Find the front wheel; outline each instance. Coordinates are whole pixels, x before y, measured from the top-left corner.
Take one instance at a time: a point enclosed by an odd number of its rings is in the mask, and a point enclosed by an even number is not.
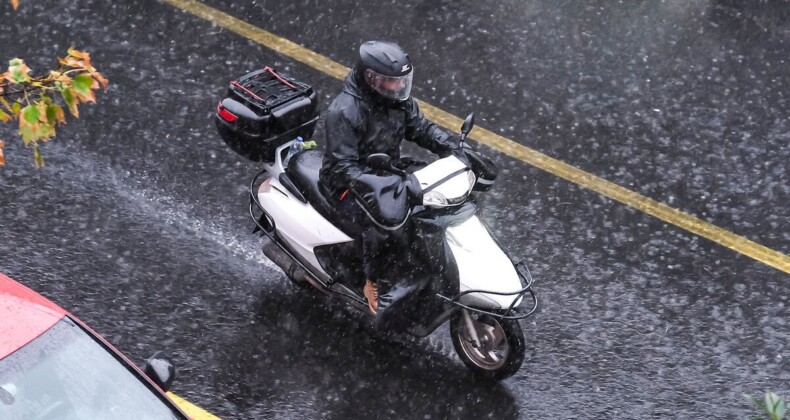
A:
[[[453,343],[457,353],[467,367],[479,377],[489,380],[503,380],[515,374],[520,368],[524,360],[526,347],[523,331],[517,320],[498,319],[488,315],[481,315],[469,314],[471,325],[476,331],[480,346],[475,346],[468,324],[464,317],[465,310],[461,310],[454,315],[451,321],[450,330]]]

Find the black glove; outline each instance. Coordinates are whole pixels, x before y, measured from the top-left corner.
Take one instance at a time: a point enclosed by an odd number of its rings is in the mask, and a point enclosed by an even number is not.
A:
[[[453,150],[451,154],[457,158],[462,162],[469,168],[472,168],[472,164],[467,153],[472,150],[465,143],[463,146]]]
[[[401,157],[401,158],[393,162],[393,166],[398,169],[408,173],[412,173],[427,166],[427,163],[424,162],[411,157]]]
[[[454,133],[450,133],[448,138],[447,138],[446,142],[450,147],[449,149],[441,153],[436,153],[442,158],[455,154],[453,153],[461,147],[461,136]]]

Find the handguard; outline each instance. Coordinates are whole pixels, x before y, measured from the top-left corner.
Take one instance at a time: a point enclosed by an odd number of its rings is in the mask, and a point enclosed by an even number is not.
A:
[[[366,173],[357,178],[349,189],[351,193],[372,221],[380,227],[386,230],[395,230],[401,227],[406,221],[411,213],[412,203],[409,192],[414,189],[414,184],[419,189],[419,185],[414,177],[410,175],[405,179],[401,175],[389,174],[383,175],[370,173]]]

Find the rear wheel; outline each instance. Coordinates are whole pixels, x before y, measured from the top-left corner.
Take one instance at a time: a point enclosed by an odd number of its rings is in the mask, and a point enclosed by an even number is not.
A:
[[[453,343],[457,353],[467,367],[479,377],[489,380],[500,380],[510,377],[519,370],[524,360],[526,347],[523,331],[517,320],[498,319],[488,315],[478,315],[470,313],[471,323],[479,340],[479,346],[475,346],[462,310],[457,312],[452,318],[450,328]]]

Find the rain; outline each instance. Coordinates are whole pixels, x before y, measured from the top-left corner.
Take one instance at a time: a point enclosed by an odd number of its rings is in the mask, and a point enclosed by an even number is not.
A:
[[[492,191],[477,193],[480,215],[509,254],[529,264],[540,305],[537,313],[521,321],[527,356],[518,373],[496,384],[477,379],[458,358],[446,324],[426,338],[379,332],[369,318],[348,304],[293,285],[279,267],[264,256],[249,213],[248,184],[261,167],[228,149],[214,126],[215,110],[230,81],[266,65],[314,87],[322,114],[342,88],[340,79],[160,0],[130,2],[21,0],[18,12],[0,1],[0,63],[22,56],[34,72],[50,70],[71,45],[89,53],[111,85],[41,148],[47,166],[38,168],[11,124],[0,124],[6,162],[0,169],[0,270],[78,316],[136,363],[163,349],[177,365],[173,392],[221,418],[745,418],[760,414],[744,395],[761,395],[768,389],[790,399],[790,284],[787,270],[778,269],[484,145],[478,149],[500,168]],[[199,1],[350,68],[362,42],[376,38],[398,42],[409,54],[415,68],[413,96],[460,118],[474,111],[477,126],[755,242],[786,257],[790,254],[790,66],[790,2],[785,0],[556,1],[293,1]],[[323,118],[312,139],[325,144]],[[406,141],[403,152],[428,156]]]

